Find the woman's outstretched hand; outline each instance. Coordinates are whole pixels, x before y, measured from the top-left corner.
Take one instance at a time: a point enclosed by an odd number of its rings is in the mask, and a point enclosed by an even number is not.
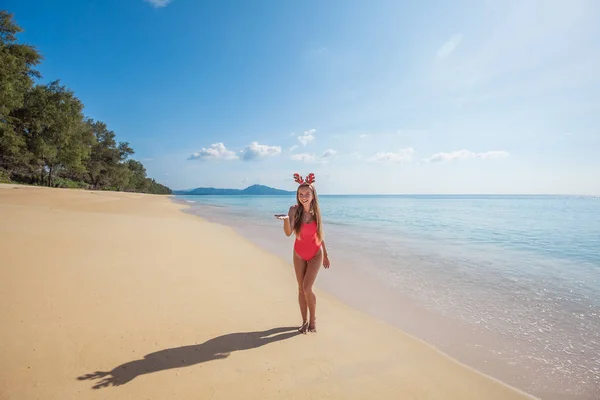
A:
[[[275,214],[275,218],[279,219],[280,220],[288,219],[290,217],[286,214]]]

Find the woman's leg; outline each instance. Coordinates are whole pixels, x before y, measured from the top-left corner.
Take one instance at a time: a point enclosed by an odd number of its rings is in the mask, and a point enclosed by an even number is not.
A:
[[[302,318],[302,325],[299,329],[302,333],[306,332],[308,320],[308,315],[307,317],[308,310],[307,306],[306,297],[303,288],[303,283],[307,268],[307,262],[303,259],[294,251],[293,254],[293,262],[296,276],[298,284],[298,301]]]
[[[316,255],[307,263],[306,271],[302,285],[310,315],[308,330],[312,332],[316,332],[316,296],[313,290],[313,285],[316,279],[319,270],[323,262],[323,252],[321,248]]]

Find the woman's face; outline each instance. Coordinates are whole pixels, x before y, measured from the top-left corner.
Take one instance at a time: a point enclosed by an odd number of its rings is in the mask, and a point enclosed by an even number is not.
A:
[[[297,198],[298,196],[298,201],[303,205],[308,205],[312,202],[313,198],[313,193],[310,187],[305,186],[298,188]]]

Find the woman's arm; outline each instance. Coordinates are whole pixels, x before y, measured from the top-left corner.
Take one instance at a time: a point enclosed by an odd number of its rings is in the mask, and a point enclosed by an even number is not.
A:
[[[290,207],[290,208],[287,215],[283,214],[276,214],[275,217],[279,219],[282,219],[284,223],[283,225],[284,233],[287,235],[285,236],[289,236],[293,233],[293,229],[290,221],[294,220],[296,212],[297,205],[294,205]]]
[[[328,257],[328,253],[325,245],[325,241],[324,240],[320,243],[322,244],[323,254],[323,265],[325,268],[329,268],[330,267],[330,263]]]
[[[292,222],[293,221],[295,221],[296,213],[298,205],[292,205],[289,209],[288,214],[288,218],[284,223],[284,230],[286,235],[289,236],[293,233]]]

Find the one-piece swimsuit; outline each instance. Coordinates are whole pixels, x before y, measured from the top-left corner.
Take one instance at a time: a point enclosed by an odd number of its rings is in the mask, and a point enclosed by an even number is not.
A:
[[[300,257],[306,261],[311,260],[321,248],[321,243],[317,234],[317,225],[315,220],[308,223],[302,223],[300,233],[296,238],[294,245],[294,250]]]

